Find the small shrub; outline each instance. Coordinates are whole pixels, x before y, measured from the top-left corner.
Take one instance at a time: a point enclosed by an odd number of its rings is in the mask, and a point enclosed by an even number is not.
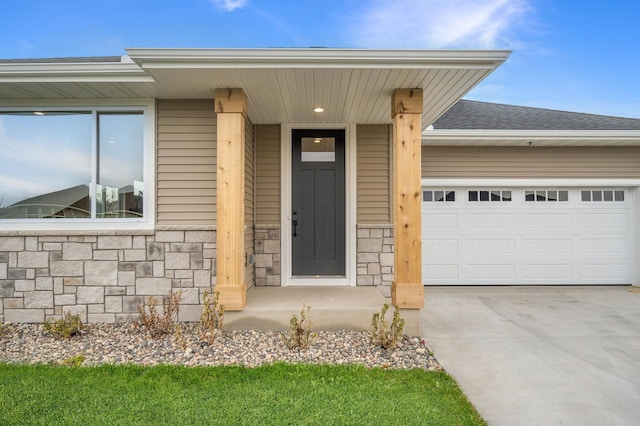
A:
[[[203,306],[199,326],[200,339],[207,342],[210,346],[214,343],[216,338],[221,334],[224,323],[224,317],[225,309],[224,305],[219,303],[219,292],[214,292],[212,299],[209,292],[205,292],[203,296]]]
[[[176,343],[185,351],[188,345],[188,344],[183,332],[183,330],[180,324],[177,324],[175,327],[174,338]]]
[[[311,307],[303,305],[303,307],[300,312],[300,318],[295,314],[293,314],[290,323],[289,335],[286,342],[288,347],[291,349],[295,348],[304,349],[308,347],[311,341],[317,337],[316,333],[312,332],[312,324],[310,318],[308,317]],[[306,315],[305,312],[305,307],[306,309]]]
[[[152,296],[148,297],[146,307],[144,302],[137,305],[140,320],[153,339],[158,339],[165,335],[174,333],[176,325],[178,309],[181,299],[181,291],[176,292],[172,292],[171,295],[162,299],[162,314],[158,310],[158,301]]]
[[[393,349],[397,347],[399,342],[402,337],[402,332],[406,321],[400,317],[400,308],[396,306],[394,312],[391,324],[384,318],[389,308],[389,305],[385,303],[380,313],[374,313],[372,318],[371,335],[371,343],[386,349]]]
[[[66,312],[63,318],[56,320],[50,320],[44,323],[44,329],[58,339],[66,339],[68,340],[72,337],[80,333],[84,326],[80,318],[79,314],[73,314],[70,312]]]
[[[85,359],[84,355],[81,354],[67,358],[62,361],[61,360],[61,365],[71,367],[79,367],[83,364]]]

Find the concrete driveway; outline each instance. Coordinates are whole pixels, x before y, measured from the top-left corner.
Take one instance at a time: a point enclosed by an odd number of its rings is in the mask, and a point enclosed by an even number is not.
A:
[[[484,418],[493,425],[640,425],[640,288],[620,287],[429,287],[425,289],[425,307],[421,315],[422,334],[442,365],[458,382],[462,389]]]

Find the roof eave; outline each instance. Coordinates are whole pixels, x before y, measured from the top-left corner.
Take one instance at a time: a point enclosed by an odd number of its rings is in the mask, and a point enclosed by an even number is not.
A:
[[[536,142],[548,145],[558,144],[579,146],[584,145],[640,145],[640,130],[487,130],[467,129],[461,130],[453,129],[441,130],[433,129],[422,132],[422,145],[480,145],[521,146],[525,143]]]
[[[345,68],[425,68],[451,67],[489,69],[495,68],[506,60],[512,52],[507,50],[386,50],[309,48],[305,49],[282,48],[274,49],[177,49],[131,48],[126,50],[130,58],[142,68],[183,68],[191,67],[200,68],[204,67],[211,68],[282,68],[286,67]]]
[[[77,63],[71,62],[22,62],[0,63],[0,82],[14,83],[29,82],[151,82],[155,80],[138,66],[138,65],[126,59],[119,62],[81,62]]]

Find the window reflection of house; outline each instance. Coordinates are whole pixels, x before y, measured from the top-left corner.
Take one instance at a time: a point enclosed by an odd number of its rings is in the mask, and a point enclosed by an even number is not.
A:
[[[0,211],[0,218],[4,219],[51,218],[90,218],[90,210],[89,187],[86,185],[78,185],[66,189],[32,197],[11,205]]]
[[[73,187],[29,198],[4,208],[0,208],[0,219],[76,219],[91,218],[91,206],[89,185],[78,185]],[[133,185],[127,185],[121,188],[112,188],[108,187],[98,188],[98,218],[138,218],[143,216],[143,201],[142,182],[135,181]]]

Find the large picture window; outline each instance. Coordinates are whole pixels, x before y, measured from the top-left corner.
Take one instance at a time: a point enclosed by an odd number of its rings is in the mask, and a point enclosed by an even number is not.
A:
[[[91,219],[95,220],[118,219],[139,219],[143,217],[144,177],[143,155],[144,147],[144,117],[142,111],[109,111],[88,110],[84,111],[26,111],[14,112],[0,111],[0,220],[16,219],[47,220]]]

